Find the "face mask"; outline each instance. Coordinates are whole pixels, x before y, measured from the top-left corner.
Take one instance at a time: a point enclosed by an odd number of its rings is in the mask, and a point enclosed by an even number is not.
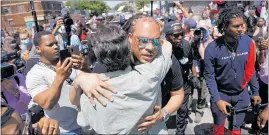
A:
[[[25,40],[20,41],[26,46],[31,45],[32,41],[31,43],[31,40],[27,39]]]
[[[259,27],[261,27],[265,24],[262,22],[258,22],[257,25]]]
[[[66,33],[65,26],[63,24],[58,30],[58,32],[62,34]]]

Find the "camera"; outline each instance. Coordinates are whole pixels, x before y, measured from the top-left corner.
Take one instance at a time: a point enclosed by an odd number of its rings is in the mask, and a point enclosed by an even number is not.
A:
[[[19,54],[17,53],[11,53],[4,55],[1,59],[1,70],[2,68],[2,63],[7,63],[13,60],[16,60],[12,63],[15,65],[15,72],[16,74],[17,70],[20,70],[25,67],[25,66],[22,59],[21,59]],[[4,70],[6,70],[6,67],[4,67]],[[11,68],[7,68],[10,69],[11,71]],[[3,79],[3,76],[2,77]]]
[[[194,31],[194,38],[198,41],[202,40],[200,41],[203,43],[205,43],[207,41],[209,34],[208,36],[208,32],[205,28],[201,27],[197,29]]]
[[[69,9],[68,8],[64,8],[61,10],[61,14],[63,18],[65,28],[66,32],[67,36],[66,34],[67,38],[66,36],[67,41],[67,45],[70,45],[71,31],[71,24],[72,26],[74,22],[73,21],[70,17]]]
[[[71,25],[73,25],[73,21],[70,17],[68,13],[67,15],[63,16],[64,23],[66,31],[67,32],[71,32]]]
[[[9,65],[8,63],[1,63],[1,81],[4,79],[10,78],[14,76],[16,74],[16,70],[17,70],[16,66],[12,64],[13,65]]]

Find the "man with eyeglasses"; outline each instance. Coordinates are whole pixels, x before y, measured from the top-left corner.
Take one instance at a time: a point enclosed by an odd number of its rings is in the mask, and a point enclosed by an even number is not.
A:
[[[157,96],[158,100],[155,105],[157,106],[148,109],[156,111],[152,114],[151,114],[146,117],[141,118],[142,120],[136,125],[139,131],[149,131],[148,133],[154,134],[161,133],[165,133],[164,130],[160,130],[160,127],[165,127],[164,121],[168,121],[169,115],[178,110],[183,101],[184,93],[182,86],[183,85],[181,71],[180,69],[181,67],[173,55],[172,60],[173,63],[171,68],[166,75],[165,78],[161,84],[161,89],[152,88],[152,90],[156,90],[159,92]],[[157,21],[150,17],[143,15],[135,15],[130,18],[125,24],[123,28],[128,34],[129,42],[131,46],[131,64],[133,68],[142,64],[148,64],[152,63],[157,58],[157,54],[161,52],[161,46],[166,46],[170,44],[169,42],[160,39],[160,31]],[[105,67],[101,65],[97,65],[95,66],[101,69],[97,72],[102,73],[108,72],[106,70],[100,71]],[[83,90],[89,93],[93,93],[84,89]],[[161,100],[163,105],[161,109],[161,107]]]
[[[177,60],[180,64],[182,68],[182,75],[184,82],[183,88],[184,90],[184,99],[180,109],[177,112],[177,124],[176,134],[185,134],[185,130],[188,124],[187,120],[189,112],[190,102],[191,86],[191,81],[189,81],[190,70],[193,74],[197,72],[192,68],[193,66],[193,56],[191,48],[191,46],[188,41],[184,39],[184,31],[181,24],[175,21],[172,21],[165,24],[164,28],[164,32],[166,36],[166,39],[172,44],[173,48],[173,55],[175,56]],[[192,80],[193,82],[192,83],[198,83],[198,79],[194,80]]]
[[[161,89],[162,95],[159,95],[159,97],[162,101],[162,107],[156,105],[154,114],[145,118],[146,121],[138,125],[139,129],[143,131],[151,130],[155,131],[158,126],[158,123],[165,121],[168,127],[171,124],[168,120],[171,114],[175,112],[179,109],[183,102],[184,96],[182,73],[181,67],[175,56],[173,54],[172,59],[172,65],[170,69],[163,80],[161,84]],[[131,36],[134,32],[138,34],[133,38],[129,38],[129,42],[131,43],[133,56],[132,54],[133,61],[132,61],[134,65],[142,64],[147,63],[152,63],[156,56],[156,52],[161,51],[156,49],[158,49],[160,44],[165,45],[170,43],[165,40],[160,40],[160,35],[157,35],[157,31],[152,29],[150,31],[146,31],[140,27],[140,28],[131,26],[127,27],[128,23],[134,24],[139,23],[144,24],[142,23],[148,24],[152,18],[148,17],[147,21],[143,21],[143,19],[141,19],[141,23],[137,21],[136,16],[134,16],[127,22],[123,28],[126,32],[127,31]],[[144,37],[145,33],[151,33],[151,36],[155,34],[157,38],[153,39],[148,35]],[[144,46],[150,43],[151,41],[154,46],[150,47],[151,46]],[[144,57],[148,55],[152,57]],[[141,15],[140,18],[143,18]],[[152,21],[155,22],[157,21]],[[153,133],[155,132],[150,132]]]
[[[172,63],[171,59],[172,47],[169,43],[164,44],[160,42],[160,29],[158,23],[153,18],[147,17],[137,19],[135,24],[131,23],[133,31],[127,35],[122,29],[117,26],[112,25],[100,26],[96,33],[89,37],[89,41],[93,46],[94,53],[98,61],[104,65],[107,69],[107,73],[103,73],[110,78],[108,81],[118,92],[114,94],[108,93],[115,101],[106,103],[98,102],[93,107],[90,103],[91,101],[83,93],[80,100],[78,100],[81,93],[76,90],[70,91],[70,100],[72,103],[81,107],[81,111],[85,119],[85,121],[77,121],[82,128],[90,125],[97,134],[144,134],[147,130],[149,134],[168,134],[165,124],[163,119],[167,119],[168,115],[165,117],[159,113],[165,114],[165,111],[159,111],[156,115],[148,117],[154,113],[154,110],[161,110],[160,107],[155,107],[155,105],[161,106],[161,83],[166,74],[169,70]],[[85,80],[90,76],[80,76],[79,74],[77,82],[75,79],[75,88],[79,87],[85,92],[90,87]],[[135,64],[131,67],[131,61]],[[152,122],[155,126],[152,128]],[[132,48],[132,52],[128,49]],[[131,54],[134,57],[130,57]]]
[[[232,107],[236,110],[248,107],[250,102],[250,96],[248,92],[247,86],[250,86],[252,93],[254,104],[261,102],[261,99],[259,95],[259,86],[257,80],[255,69],[256,53],[256,48],[255,41],[246,35],[243,35],[242,33],[244,21],[243,17],[244,17],[243,11],[239,7],[235,7],[231,6],[231,7],[224,8],[220,14],[218,21],[218,29],[220,33],[224,33],[224,35],[218,38],[212,42],[208,45],[205,51],[205,55],[204,62],[205,66],[204,71],[204,75],[209,91],[211,95],[211,109],[214,121],[214,125],[213,132],[214,135],[224,134],[224,129],[225,119],[228,118],[229,124],[229,133],[235,135],[241,134],[241,127],[244,122],[245,112],[241,112],[234,115],[227,111]]]

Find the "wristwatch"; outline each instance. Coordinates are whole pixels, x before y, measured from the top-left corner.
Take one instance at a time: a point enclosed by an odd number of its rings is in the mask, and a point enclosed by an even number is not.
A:
[[[164,122],[168,121],[168,120],[170,116],[170,115],[165,109],[161,109],[162,113],[163,111],[164,116],[163,117],[163,121],[166,121]]]

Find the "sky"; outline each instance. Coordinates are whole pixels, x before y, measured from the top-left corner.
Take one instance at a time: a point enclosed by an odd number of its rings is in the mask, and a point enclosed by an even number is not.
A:
[[[109,7],[110,6],[112,8],[118,4],[124,1],[119,1],[109,0],[111,1],[106,0],[105,1]]]

